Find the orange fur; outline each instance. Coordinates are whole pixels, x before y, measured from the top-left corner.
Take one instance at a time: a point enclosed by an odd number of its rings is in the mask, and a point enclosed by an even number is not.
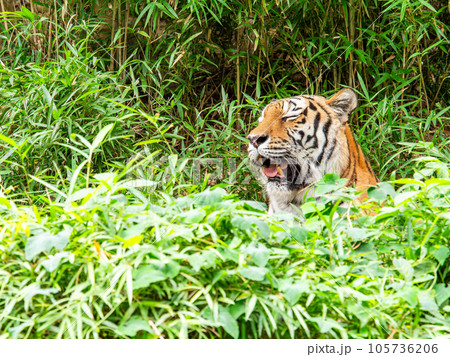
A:
[[[274,208],[268,210],[273,212],[289,209],[289,205],[297,205],[301,202],[303,190],[319,180],[324,174],[334,172],[347,179],[347,186],[355,188],[360,191],[365,191],[371,186],[375,186],[379,182],[369,163],[355,139],[347,122],[349,117],[357,105],[357,96],[351,89],[343,89],[329,99],[319,96],[301,96],[283,99],[270,103],[263,111],[256,128],[251,131],[248,137],[250,141],[249,154],[252,163],[258,165],[257,161],[269,168],[265,170],[261,168],[259,179],[265,186],[271,204]],[[289,162],[291,169],[288,174],[295,180],[295,184],[281,183],[274,183],[272,177],[276,176],[274,165],[284,162]],[[361,201],[367,198],[366,191],[359,197]],[[278,167],[279,177],[285,178]]]

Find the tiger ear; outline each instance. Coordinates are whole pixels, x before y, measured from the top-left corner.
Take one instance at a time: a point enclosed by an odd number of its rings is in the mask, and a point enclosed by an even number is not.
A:
[[[338,115],[339,120],[343,123],[347,122],[348,118],[358,105],[357,95],[353,90],[346,88],[336,93],[336,94],[327,100],[327,104],[331,106]]]

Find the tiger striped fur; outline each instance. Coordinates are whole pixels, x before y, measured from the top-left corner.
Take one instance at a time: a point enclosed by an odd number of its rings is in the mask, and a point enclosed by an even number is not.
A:
[[[319,96],[300,96],[273,101],[265,107],[260,116],[258,126],[249,133],[249,154],[250,162],[265,188],[269,204],[269,213],[284,211],[296,214],[297,210],[293,206],[299,207],[307,190],[312,196],[314,191],[306,189],[319,180],[327,173],[338,173],[340,177],[348,179],[347,185],[355,187],[360,190],[366,190],[369,186],[376,185],[378,180],[353,135],[347,123],[349,116],[357,106],[357,96],[352,89],[343,89],[329,99]]]

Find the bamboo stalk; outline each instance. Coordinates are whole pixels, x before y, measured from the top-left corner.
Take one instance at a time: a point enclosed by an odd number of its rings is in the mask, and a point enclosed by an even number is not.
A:
[[[0,0],[1,9],[3,13],[6,12],[6,8],[4,4],[4,0]],[[11,44],[9,40],[8,43],[8,52],[11,57],[13,56],[13,52],[10,50],[10,46]],[[8,21],[6,21],[4,22],[6,31],[9,32]]]
[[[129,12],[130,12],[129,5],[129,1],[125,1],[126,6],[126,10],[124,28],[124,36],[123,55],[122,57],[124,62],[127,58],[127,48],[128,36],[128,32]],[[123,71],[121,75],[123,80],[125,77],[125,71]]]
[[[236,39],[237,54],[236,67],[236,87],[237,101],[239,105],[241,102],[240,83],[240,60],[239,56],[240,48],[241,29],[240,28],[237,30]]]
[[[355,39],[355,5],[354,7],[355,0],[350,0],[349,3],[348,14],[349,20],[350,42],[352,44],[354,43]],[[355,78],[354,73],[355,69],[354,66],[354,62],[353,51],[351,51],[349,57],[349,66],[348,81],[348,85],[351,87],[355,86],[356,81]]]
[[[112,22],[111,37],[111,41],[110,60],[110,65],[109,70],[112,71],[114,70],[114,62],[116,61],[114,56],[115,52],[114,39],[116,28],[116,1],[113,2],[112,11]]]
[[[119,38],[118,46],[116,50],[117,55],[117,59],[119,67],[119,69],[122,65],[123,61],[122,57],[123,51],[122,52],[123,44],[122,46],[123,35],[121,34]],[[122,5],[121,0],[119,0],[119,2],[117,8],[117,30],[115,31],[119,31],[122,32],[122,22],[121,24],[122,16],[121,11]]]
[[[51,45],[52,41],[53,33],[52,29],[53,25],[51,21],[48,22],[47,35],[47,55],[49,58],[51,51]],[[48,14],[48,18],[51,19],[52,14],[50,5],[49,7]]]
[[[58,40],[58,22],[57,9],[58,9],[57,5],[57,1],[55,0],[54,1],[54,9],[55,9],[54,13],[55,33],[55,40],[56,44],[55,48],[57,48],[59,47]]]

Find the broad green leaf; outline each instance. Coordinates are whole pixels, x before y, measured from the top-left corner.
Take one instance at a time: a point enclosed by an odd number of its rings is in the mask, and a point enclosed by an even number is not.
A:
[[[290,233],[293,239],[299,243],[303,244],[306,240],[308,235],[308,230],[306,227],[298,225],[296,225],[291,228]]]
[[[81,199],[83,199],[89,196],[89,197],[97,190],[93,188],[83,188],[73,192],[68,198],[66,202],[75,202]]]
[[[128,188],[150,187],[156,186],[158,183],[159,182],[143,179],[135,179],[137,180],[132,180],[124,182],[121,183],[121,187]]]
[[[27,240],[25,247],[25,257],[27,260],[31,260],[44,251],[49,252],[53,247],[57,250],[63,250],[67,245],[71,234],[73,229],[72,227],[66,226],[64,229],[56,234],[52,234],[51,232],[47,231],[42,231],[35,235],[30,236]]]
[[[200,193],[195,196],[195,201],[196,205],[201,206],[210,206],[222,201],[223,201],[223,197],[226,195],[226,191],[224,189],[220,188],[216,188],[212,190],[208,189]]]
[[[425,184],[423,182],[416,180],[405,178],[401,179],[399,179],[392,182],[395,184],[407,184],[418,185],[422,187],[425,187]]]
[[[426,260],[414,266],[414,276],[416,276],[416,277],[431,273],[434,273],[436,269],[435,263],[429,260]]]
[[[399,292],[398,291],[398,296],[406,301],[411,307],[415,308],[419,302],[418,297],[418,291],[419,289],[415,287],[404,287],[406,288],[401,288]]]
[[[337,190],[343,187],[347,181],[347,179],[342,179],[336,174],[325,174],[325,175],[322,180],[321,180],[317,183],[317,187],[315,191],[316,195],[321,195],[327,193]]]
[[[1,140],[16,148],[20,148],[19,147],[16,142],[12,139],[11,139],[8,137],[2,134],[0,134],[0,140]]]
[[[219,307],[218,316],[218,322],[221,323],[225,331],[231,335],[235,339],[239,337],[239,327],[237,323],[235,318],[234,318],[226,307],[220,305]]]
[[[198,33],[191,35],[188,39],[183,42],[182,46],[186,45],[187,44],[197,37],[202,34],[202,32],[198,32]]]
[[[389,217],[396,217],[399,213],[400,210],[399,207],[382,207],[379,212],[380,213],[376,216],[376,220],[379,221]]]
[[[101,143],[109,132],[110,132],[114,125],[115,124],[110,124],[108,125],[100,130],[100,131],[96,136],[90,148],[91,151],[95,150]]]
[[[239,301],[232,305],[228,306],[228,308],[231,314],[235,320],[236,320],[245,313],[246,305],[247,304],[243,301]],[[247,299],[246,302],[248,301]]]
[[[351,313],[360,321],[361,325],[361,327],[364,327],[372,318],[372,313],[366,308],[358,303],[353,302],[349,302],[347,308],[347,310]]]
[[[346,275],[350,270],[352,268],[349,266],[345,266],[338,266],[333,269],[328,271],[331,276],[333,277],[337,277]]]
[[[87,164],[88,161],[86,160],[79,164],[73,173],[71,178],[70,183],[68,195],[70,197],[72,194],[74,190],[76,184],[78,180],[78,177],[85,164]],[[74,199],[71,200],[75,201]]]
[[[179,264],[173,261],[165,262],[161,262],[153,264],[154,267],[164,272],[165,275],[169,278],[174,278],[179,274],[180,268]]]
[[[361,228],[352,227],[352,228],[347,229],[347,234],[351,237],[353,241],[359,241],[364,239],[368,237],[369,235],[367,231]]]
[[[131,269],[127,269],[125,274],[126,276],[126,288],[127,292],[128,304],[131,305],[133,300],[133,282],[132,271]]]
[[[450,249],[448,247],[442,246],[436,250],[432,252],[433,256],[437,259],[440,265],[443,265],[446,261],[450,253]]]
[[[67,252],[59,252],[61,253],[57,253],[53,256],[51,256],[46,260],[42,262],[42,266],[50,273],[56,270],[60,263],[61,259],[69,256],[70,254]]]
[[[139,267],[137,271],[133,272],[133,289],[137,289],[146,287],[153,283],[171,278],[175,278],[179,274],[180,268],[178,264],[174,262],[170,261],[168,262],[160,262],[147,265],[143,265]]]
[[[395,206],[398,206],[405,203],[412,198],[417,196],[419,193],[419,191],[414,191],[410,192],[404,192],[400,193],[394,198],[394,202]]]
[[[245,319],[247,322],[254,309],[256,305],[257,301],[257,296],[254,294],[252,294],[251,298],[246,300],[245,307]]]
[[[254,262],[260,267],[264,267],[267,263],[269,259],[271,251],[262,243],[258,243],[252,242],[246,249],[247,254],[249,254]]]
[[[377,187],[370,187],[367,192],[368,197],[375,200],[379,202],[385,201],[387,197],[387,196],[386,192],[382,189]]]
[[[264,238],[269,238],[271,231],[267,223],[263,220],[257,217],[249,216],[245,217],[241,216],[234,216],[231,221],[231,224],[235,227],[241,230],[249,230],[254,231],[256,227],[260,232]]]
[[[130,246],[134,244],[139,243],[142,238],[143,238],[143,233],[154,223],[148,220],[142,220],[136,224],[133,224],[128,227],[124,227],[118,234],[119,237],[130,243],[126,243],[127,246]],[[130,240],[134,238],[134,242],[133,244]]]
[[[430,4],[431,3],[425,0],[418,0],[420,3],[429,9],[434,12],[436,12],[436,9]]]
[[[180,222],[185,224],[189,224],[198,223],[203,221],[206,215],[205,211],[198,209],[194,209],[196,210],[192,210],[179,214],[178,217],[180,218]]]
[[[217,284],[216,283],[224,278],[229,275],[234,275],[235,272],[231,272],[223,270],[220,270],[215,273],[211,283],[211,285]]]
[[[137,244],[140,244],[144,236],[145,235],[142,234],[129,238],[124,241],[123,248],[125,248],[125,249]]]
[[[164,280],[168,277],[166,275],[163,271],[156,269],[150,265],[145,265],[139,267],[137,271],[133,272],[133,289],[137,289],[147,287],[152,283]]]
[[[205,257],[203,257],[201,253],[197,253],[187,257],[188,260],[190,265],[191,265],[196,272],[199,272],[202,266],[205,262]]]
[[[10,201],[5,198],[0,196],[0,205],[4,205],[7,209],[11,209],[12,206],[11,205]]]
[[[322,211],[325,207],[325,205],[319,202],[320,203],[315,202],[315,199],[313,203],[313,201],[308,201],[301,206],[301,210],[305,216],[310,215],[308,214],[316,213],[316,210]]]
[[[331,319],[322,317],[316,317],[308,319],[313,322],[317,323],[320,332],[325,334],[330,332],[332,328],[333,329],[344,330],[343,326],[342,326],[337,322]]]
[[[264,280],[265,275],[268,271],[268,269],[260,267],[252,266],[248,267],[242,267],[238,269],[238,271],[242,276],[251,280],[257,281],[261,281]]]
[[[450,298],[450,287],[443,283],[439,283],[441,284],[437,284],[434,288],[434,290],[436,294],[436,300],[438,305],[441,305],[446,302],[448,303]]]
[[[44,95],[44,97],[46,100],[48,106],[50,106],[52,102],[52,98],[49,92],[46,87],[42,86],[41,88]]]
[[[305,281],[296,281],[295,283],[285,286],[282,291],[286,299],[291,305],[295,305],[298,301],[303,293],[309,293],[310,291],[310,286],[309,282]]]
[[[142,31],[138,31],[137,33],[145,37],[150,38],[150,37],[146,32]]]
[[[216,250],[214,250],[211,248],[210,250],[206,250],[202,252],[202,255],[205,259],[206,267],[215,267],[216,263],[216,260],[218,256]]]
[[[94,318],[94,317],[90,308],[88,304],[84,302],[84,303],[81,304],[81,308],[83,311],[89,318],[93,320]]]
[[[432,179],[428,180],[424,183],[428,186],[433,185],[439,185],[446,186],[450,185],[450,179],[438,178],[434,178]]]
[[[400,257],[401,258],[395,258],[393,259],[393,263],[394,267],[398,270],[405,279],[406,281],[410,281],[411,280],[413,276],[414,270],[411,264],[408,260],[405,259]]]
[[[133,337],[140,331],[146,331],[152,333],[154,333],[148,322],[141,317],[139,316],[132,316],[131,318],[124,323],[118,327],[118,332],[127,336]]]
[[[28,310],[31,300],[34,296],[39,295],[51,296],[53,294],[58,292],[59,290],[55,288],[47,288],[43,289],[39,287],[40,286],[35,283],[34,283],[28,287],[26,293],[24,297],[24,304],[25,310]]]
[[[248,210],[259,212],[265,212],[267,209],[267,205],[261,202],[251,201],[241,201],[244,205],[244,207]]]
[[[152,140],[148,140],[133,144],[136,146],[139,146],[152,144],[161,142],[163,140],[159,139],[150,139]]]
[[[424,290],[419,290],[418,293],[418,297],[421,310],[428,311],[438,311],[439,309],[435,299],[432,295],[430,291]]]
[[[31,22],[33,22],[35,18],[36,15],[25,7],[26,6],[22,6],[21,9],[20,13]]]
[[[12,338],[14,339],[18,338],[20,333],[26,328],[33,325],[35,322],[32,320],[28,320],[14,327],[9,328],[8,330],[10,334],[10,338]]]

